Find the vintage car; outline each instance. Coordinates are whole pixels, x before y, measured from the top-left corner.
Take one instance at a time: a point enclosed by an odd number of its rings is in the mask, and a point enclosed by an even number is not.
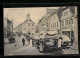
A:
[[[13,37],[9,37],[8,41],[9,39],[9,43],[14,43],[15,42],[15,38]]]
[[[54,34],[52,35],[46,34],[44,39],[40,40],[39,43],[40,44],[39,47],[39,51],[41,52],[55,49],[61,49],[62,50],[64,48],[69,48],[71,46],[69,45],[70,41],[69,37],[65,36],[67,35],[58,35]],[[63,39],[60,39],[61,38]]]

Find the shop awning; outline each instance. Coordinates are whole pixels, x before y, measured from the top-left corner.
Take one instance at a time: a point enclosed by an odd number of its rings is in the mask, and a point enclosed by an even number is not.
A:
[[[48,31],[47,34],[52,34],[50,35],[54,34],[58,34],[58,32],[56,31]]]
[[[63,42],[67,41],[71,41],[69,37],[65,35],[54,35],[53,39],[59,39],[61,37]]]

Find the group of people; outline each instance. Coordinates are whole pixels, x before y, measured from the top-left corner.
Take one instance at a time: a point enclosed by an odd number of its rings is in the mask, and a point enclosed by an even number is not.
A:
[[[34,46],[33,40],[31,38],[29,42],[31,46]],[[22,41],[23,47],[25,44],[25,39],[23,37]]]

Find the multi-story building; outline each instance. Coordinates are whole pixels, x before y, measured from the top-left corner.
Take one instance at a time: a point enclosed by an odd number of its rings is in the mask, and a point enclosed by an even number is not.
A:
[[[38,24],[39,28],[38,26],[39,32],[43,31],[41,32],[46,32],[50,31],[50,24],[51,16],[58,10],[54,9],[51,9],[47,8],[47,12],[46,12],[45,16],[44,16],[39,20]]]
[[[78,43],[78,33],[77,29],[78,31],[77,22],[77,14],[76,10],[77,12],[77,7],[72,6],[70,7],[66,7],[62,9],[61,20],[60,18],[61,22],[61,34],[62,34],[66,35],[70,37],[70,39],[73,38],[75,42],[77,41]]]
[[[8,37],[12,36],[13,32],[13,22],[8,19],[9,18],[4,17],[4,37]]]
[[[43,17],[39,20],[38,24],[38,28],[39,32],[45,31],[46,29],[46,21],[45,17]]]
[[[29,35],[27,34],[32,35],[36,32],[36,23],[33,22],[30,18],[30,14],[27,14],[27,19],[22,23],[15,28],[16,32],[20,34],[26,34]]]
[[[60,34],[60,23],[59,18],[57,14],[57,11],[51,15],[50,24],[50,31],[57,32],[55,33]]]
[[[36,31],[35,32],[36,25],[37,24],[33,22],[30,18],[30,14],[27,14],[27,18],[22,24],[22,33],[25,34],[29,34],[33,35]]]
[[[13,29],[13,31],[15,35],[18,34],[22,34],[22,24],[19,24],[18,26]]]

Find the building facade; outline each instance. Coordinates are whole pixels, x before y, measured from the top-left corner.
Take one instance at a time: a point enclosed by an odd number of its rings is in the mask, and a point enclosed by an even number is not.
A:
[[[4,37],[8,37],[12,36],[13,32],[13,22],[9,20],[9,19],[5,17],[4,20]]]
[[[28,34],[33,35],[36,31],[35,32],[36,26],[36,25],[30,18],[30,14],[27,14],[27,18],[22,24],[22,34]]]
[[[38,28],[39,32],[45,31],[46,29],[46,21],[45,16],[41,18],[38,23]]]
[[[55,12],[52,16],[51,14],[50,25],[50,31],[53,31],[54,33],[54,31],[58,33],[56,34],[60,34],[60,23],[59,18],[57,14],[57,12]]]
[[[45,17],[44,15],[39,21],[38,24],[39,28],[38,28],[40,33],[42,31],[47,32],[51,30],[51,27],[50,26],[52,22],[51,23],[52,19],[53,18],[51,18],[53,14],[58,10],[54,9],[51,9],[47,8],[46,11]]]
[[[61,16],[61,34],[67,35],[70,39],[74,39],[75,42],[78,42],[78,30],[77,32],[78,28],[77,25],[78,27],[77,22],[77,14],[76,10],[77,12],[77,7],[72,7],[74,6],[70,7],[67,7],[63,8],[63,10]]]
[[[14,29],[14,32],[17,32],[19,34],[24,34],[29,35],[27,34],[32,35],[36,32],[36,25],[30,18],[30,14],[27,14],[27,17],[25,21],[19,25]]]

